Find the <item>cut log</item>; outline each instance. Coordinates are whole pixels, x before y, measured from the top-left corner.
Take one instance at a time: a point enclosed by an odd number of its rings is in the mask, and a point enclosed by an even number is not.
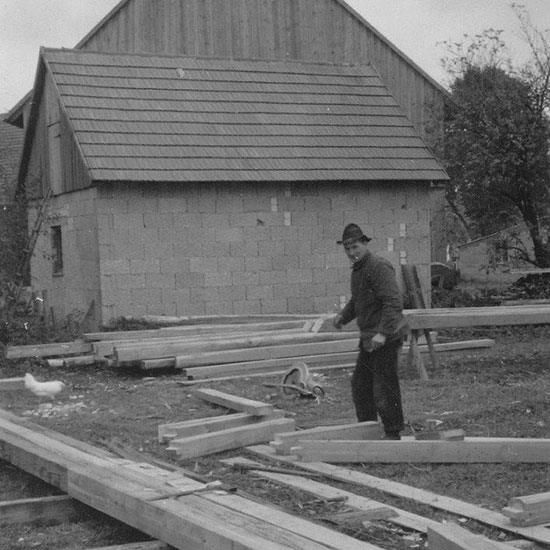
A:
[[[282,419],[267,420],[250,425],[236,427],[186,438],[172,440],[166,450],[175,454],[181,459],[187,459],[239,448],[244,446],[268,442],[279,432],[286,432],[295,428],[295,423],[293,419],[281,418]]]
[[[37,357],[45,357],[56,356],[92,354],[92,346],[90,343],[81,341],[74,341],[72,342],[28,345],[22,346],[8,346],[5,354],[7,359],[13,359]]]

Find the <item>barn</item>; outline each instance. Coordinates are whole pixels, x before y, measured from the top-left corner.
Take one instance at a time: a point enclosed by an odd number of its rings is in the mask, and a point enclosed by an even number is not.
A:
[[[49,310],[57,319],[76,312],[88,312],[98,326],[122,315],[175,315],[307,313],[335,312],[347,299],[349,272],[344,255],[336,243],[346,222],[357,222],[372,239],[371,248],[395,264],[414,263],[426,278],[430,261],[430,199],[434,186],[448,178],[428,146],[441,124],[438,115],[446,92],[340,0],[124,0],[72,50],[41,49],[32,100],[23,102],[10,113],[12,123],[25,123],[26,132],[18,183],[32,199],[31,228],[37,215],[43,217],[31,268],[33,289],[47,300]]]

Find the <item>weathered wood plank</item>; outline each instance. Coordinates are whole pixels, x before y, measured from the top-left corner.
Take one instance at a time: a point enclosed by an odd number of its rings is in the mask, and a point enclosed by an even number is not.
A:
[[[90,343],[82,341],[75,341],[71,342],[44,344],[37,344],[21,346],[8,346],[5,355],[7,359],[14,359],[36,357],[61,356],[76,354],[88,354],[92,352],[92,347]]]
[[[281,418],[282,419],[267,420],[250,425],[240,426],[223,430],[180,439],[173,439],[166,451],[175,453],[181,460],[239,448],[244,446],[268,442],[279,432],[286,432],[295,428],[295,423],[293,419]]]
[[[476,505],[390,480],[384,479],[347,468],[321,462],[299,462],[296,457],[276,455],[272,448],[266,445],[247,447],[247,451],[263,458],[279,463],[287,463],[311,472],[320,473],[336,480],[372,488],[397,497],[404,498],[464,517],[470,518],[483,523],[543,544],[550,544],[550,531],[544,527],[534,526],[526,528],[512,525],[507,517],[500,513],[486,509]]]
[[[368,512],[381,506],[381,502],[368,498],[312,480],[299,476],[253,470],[254,474],[260,477],[274,481],[282,485],[294,488],[321,499],[326,500],[340,498],[346,498],[346,505],[357,510]],[[392,506],[391,509],[397,513],[396,517],[389,518],[389,521],[398,525],[421,532],[427,532],[427,527],[433,524],[437,526],[438,522],[424,517]],[[222,463],[230,465],[239,464],[250,466],[259,464],[257,462],[241,457],[220,460]]]
[[[252,415],[261,416],[272,415],[274,410],[272,405],[270,404],[233,395],[213,389],[200,389],[195,392],[196,396],[204,400],[214,404],[223,406],[231,410],[248,413]]]
[[[293,446],[300,445],[301,441],[312,439],[318,440],[345,439],[374,440],[380,438],[381,432],[378,422],[370,422],[365,422],[334,426],[322,427],[318,427],[286,433],[277,433],[271,445],[278,454],[289,454]]]
[[[174,439],[194,436],[235,427],[242,426],[264,421],[268,419],[282,418],[286,414],[281,410],[274,410],[272,414],[263,416],[252,415],[248,413],[237,413],[205,418],[196,419],[174,423],[162,424],[158,426],[158,438],[160,443],[166,443]]]
[[[430,550],[502,550],[502,544],[491,540],[485,537],[471,533],[471,532],[453,523],[448,523],[428,528],[428,542]]]
[[[292,452],[305,461],[319,461],[337,463],[368,462],[395,463],[410,462],[443,463],[537,463],[550,462],[550,439],[494,438],[466,438],[462,441],[420,440],[382,441],[321,441],[307,440],[301,441],[298,447],[293,448]]]
[[[11,391],[20,390],[24,389],[24,377],[15,377],[9,378],[0,379],[0,391]]]

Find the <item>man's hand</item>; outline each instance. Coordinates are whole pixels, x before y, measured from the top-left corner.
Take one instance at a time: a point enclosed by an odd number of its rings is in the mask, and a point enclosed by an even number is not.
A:
[[[342,318],[341,314],[337,314],[333,319],[333,325],[336,329],[340,330],[341,329],[343,325]]]
[[[384,345],[386,341],[386,337],[384,334],[378,333],[372,337],[371,341],[372,349],[375,350],[380,348]]]

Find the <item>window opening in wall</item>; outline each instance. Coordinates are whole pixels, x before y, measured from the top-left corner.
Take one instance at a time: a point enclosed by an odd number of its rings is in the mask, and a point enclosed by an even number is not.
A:
[[[63,262],[62,245],[62,241],[61,226],[57,225],[51,227],[52,250],[53,270],[53,275],[58,276],[63,274]]]

